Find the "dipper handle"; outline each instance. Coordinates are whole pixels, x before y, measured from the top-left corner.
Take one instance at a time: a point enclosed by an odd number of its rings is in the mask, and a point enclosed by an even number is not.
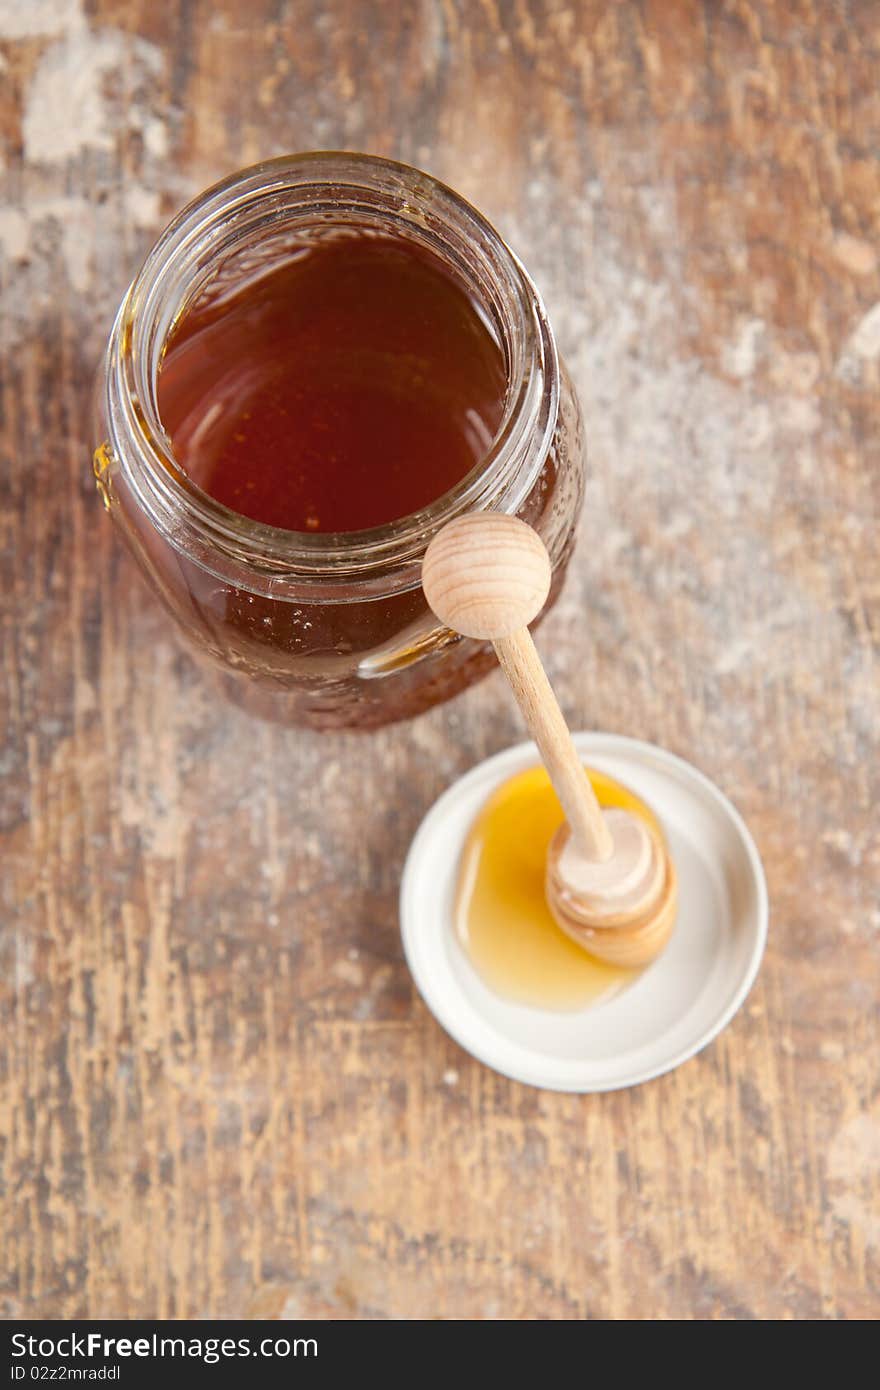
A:
[[[491,641],[531,734],[535,740],[569,824],[577,850],[590,860],[607,860],[613,852],[613,842],[591,784],[573,744],[572,738],[527,627],[545,605],[552,574],[548,553],[536,531],[516,517],[498,513],[472,513],[453,520],[433,538],[423,560],[422,581],[428,603],[441,622],[464,635]]]

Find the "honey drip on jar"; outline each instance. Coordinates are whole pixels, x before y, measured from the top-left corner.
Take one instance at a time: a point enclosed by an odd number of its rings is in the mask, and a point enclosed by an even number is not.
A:
[[[597,961],[565,935],[556,924],[545,901],[544,881],[547,852],[551,839],[564,818],[545,768],[535,767],[513,777],[497,789],[481,811],[468,836],[461,859],[454,913],[456,933],[485,984],[499,995],[518,1003],[563,1011],[578,1009],[610,998],[642,973]],[[660,829],[648,806],[621,784],[602,773],[586,769],[602,807],[622,807]]]

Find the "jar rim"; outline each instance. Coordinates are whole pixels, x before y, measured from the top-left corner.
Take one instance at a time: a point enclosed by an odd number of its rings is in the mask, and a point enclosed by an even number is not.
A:
[[[195,538],[202,553],[214,545],[229,559],[268,575],[338,580],[395,569],[411,583],[429,538],[454,515],[491,507],[515,512],[527,496],[548,451],[558,412],[559,372],[555,343],[541,298],[524,267],[491,223],[465,199],[438,179],[411,166],[379,157],[344,151],[311,151],[267,160],[238,171],[209,187],[178,212],[150,250],[120,307],[108,347],[107,408],[112,454],[153,523],[181,548]],[[247,518],[210,496],[189,477],[176,458],[159,416],[155,390],[162,352],[174,325],[193,297],[193,275],[201,266],[204,284],[210,264],[232,248],[261,215],[281,224],[299,210],[305,219],[329,202],[334,211],[323,216],[345,226],[345,211],[393,217],[408,233],[473,256],[500,300],[509,381],[505,411],[491,445],[462,480],[423,509],[368,530],[311,533],[285,530]]]

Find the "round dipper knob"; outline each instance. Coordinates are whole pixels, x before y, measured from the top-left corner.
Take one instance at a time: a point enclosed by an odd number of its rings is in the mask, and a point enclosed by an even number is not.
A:
[[[547,599],[551,581],[551,564],[542,540],[530,526],[513,516],[497,513],[471,513],[455,519],[433,538],[424,557],[422,575],[423,588],[430,607],[444,624],[467,637],[492,641],[509,636],[528,625],[538,615]]]

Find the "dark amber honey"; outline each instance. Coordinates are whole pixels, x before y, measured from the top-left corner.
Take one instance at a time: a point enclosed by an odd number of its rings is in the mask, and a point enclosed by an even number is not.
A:
[[[411,716],[449,698],[492,668],[493,654],[485,644],[450,639],[429,611],[418,581],[419,560],[433,529],[469,507],[515,511],[536,528],[550,550],[554,573],[551,604],[562,582],[582,499],[584,454],[577,404],[533,284],[493,230],[455,194],[423,173],[365,156],[333,152],[290,156],[235,174],[179,212],[145,262],[114,326],[98,392],[94,463],[99,485],[130,549],[191,648],[220,671],[225,692],[267,718],[324,728],[371,727]]]
[[[504,352],[470,297],[437,258],[408,241],[350,231],[300,247],[291,259],[218,293],[207,293],[190,304],[169,339],[158,381],[158,409],[176,457],[196,484],[231,509],[256,521],[297,532],[345,532],[383,525],[429,505],[460,481],[488,451],[503,415],[507,382]]]

